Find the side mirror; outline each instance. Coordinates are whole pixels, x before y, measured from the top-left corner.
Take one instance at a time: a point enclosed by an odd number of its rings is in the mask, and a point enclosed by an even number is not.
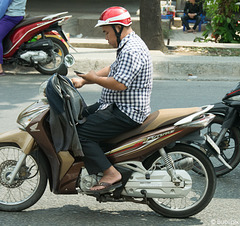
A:
[[[69,54],[65,56],[64,63],[68,68],[74,65],[75,64],[75,60],[73,56],[70,54]]]
[[[57,71],[57,73],[63,76],[66,76],[68,73],[68,68],[72,66],[73,64],[74,66],[75,61],[74,57],[70,54],[69,54],[67,55],[66,55],[64,59],[64,63],[61,64]]]

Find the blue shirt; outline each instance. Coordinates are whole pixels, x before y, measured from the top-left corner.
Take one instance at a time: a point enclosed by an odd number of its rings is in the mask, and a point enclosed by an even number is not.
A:
[[[4,16],[8,8],[12,1],[13,0],[0,0],[0,19]]]
[[[132,32],[123,38],[119,45],[118,50],[118,54],[115,62],[111,65],[111,69],[108,77],[112,77],[119,82],[125,85],[127,89],[123,91],[111,90],[112,89],[103,88],[99,101],[101,105],[99,109],[103,109],[110,105],[110,104],[115,103],[117,107],[134,121],[138,123],[143,123],[143,122],[151,112],[150,105],[150,98],[152,90],[152,63],[149,51],[147,47],[140,37],[133,32]]]
[[[25,14],[26,4],[27,0],[13,0],[11,4],[9,6],[5,14],[5,15],[10,16],[25,16]]]

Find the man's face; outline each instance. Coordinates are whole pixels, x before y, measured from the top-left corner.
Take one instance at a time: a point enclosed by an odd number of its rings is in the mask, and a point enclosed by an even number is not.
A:
[[[102,26],[103,33],[105,33],[105,38],[108,42],[109,44],[115,48],[117,48],[118,47],[117,40],[115,33],[112,27],[113,26],[107,25],[106,26]]]

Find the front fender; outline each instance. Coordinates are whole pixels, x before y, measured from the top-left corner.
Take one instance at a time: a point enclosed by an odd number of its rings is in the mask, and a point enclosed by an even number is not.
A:
[[[31,151],[34,144],[34,140],[32,136],[27,133],[26,131],[18,130],[13,130],[5,133],[1,133],[0,136],[0,144],[5,143],[17,144],[22,150],[25,154],[29,154]]]
[[[221,115],[225,116],[228,111],[230,107],[226,105],[222,102],[217,102],[219,103],[215,103],[213,108],[208,111],[210,113],[216,114],[217,115]]]
[[[224,121],[222,125],[222,128],[239,127],[240,125],[239,117],[239,113],[237,109],[233,107],[228,106],[222,102],[218,102],[220,103],[215,103],[213,108],[208,111],[209,113],[213,113],[213,114],[222,116],[224,117]]]

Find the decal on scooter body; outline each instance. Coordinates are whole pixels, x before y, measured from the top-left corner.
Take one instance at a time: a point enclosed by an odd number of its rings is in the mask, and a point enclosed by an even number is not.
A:
[[[37,129],[38,125],[38,123],[37,123],[35,124],[30,127],[30,131],[33,132],[39,132],[41,130]]]
[[[159,134],[148,137],[146,137],[140,140],[138,140],[129,144],[124,145],[112,150],[111,151],[106,153],[106,155],[111,156],[119,157],[125,155],[127,155],[139,152],[140,151],[147,146],[157,141],[160,142],[164,140],[182,132],[184,130],[182,130],[175,132],[174,131],[176,130],[170,130]]]

